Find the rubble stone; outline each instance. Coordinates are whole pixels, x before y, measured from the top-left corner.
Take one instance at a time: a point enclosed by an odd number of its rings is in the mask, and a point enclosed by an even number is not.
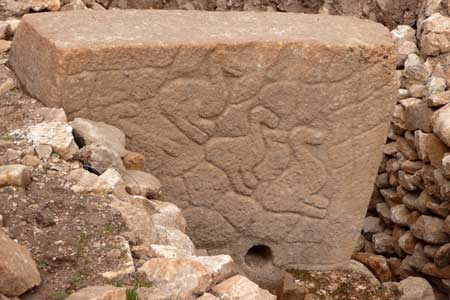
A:
[[[11,165],[6,165],[0,166],[0,187],[7,186],[14,186],[27,187],[31,183],[32,179],[30,170],[27,166],[18,164]]]
[[[274,300],[277,298],[267,291],[260,288],[257,285],[241,275],[237,275],[227,280],[212,288],[213,292],[221,299],[226,300],[242,300],[246,299],[265,300]]]
[[[31,256],[29,250],[10,239],[0,227],[0,268],[1,272],[0,281],[0,293],[9,296],[18,296],[41,283],[41,277],[34,261]]]

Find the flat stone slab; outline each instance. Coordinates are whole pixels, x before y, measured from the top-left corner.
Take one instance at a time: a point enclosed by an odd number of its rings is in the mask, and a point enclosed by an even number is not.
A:
[[[133,149],[145,153],[148,167],[163,184],[165,199],[182,207],[188,223],[188,232],[199,248],[207,248],[211,254],[228,253],[249,273],[268,266],[328,269],[348,262],[363,222],[386,135],[389,116],[396,101],[395,52],[388,30],[379,24],[353,18],[298,14],[170,11],[84,11],[25,15],[18,29],[11,50],[10,63],[24,87],[48,106],[63,107],[71,118],[78,116],[110,123],[124,130]]]

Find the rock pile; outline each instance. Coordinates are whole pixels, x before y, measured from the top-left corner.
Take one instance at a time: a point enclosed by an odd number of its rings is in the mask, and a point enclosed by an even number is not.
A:
[[[411,276],[420,276],[427,279],[436,290],[446,294],[450,293],[450,134],[450,19],[440,5],[428,7],[425,13],[418,18],[417,30],[405,25],[399,26],[391,32],[398,47],[397,65],[400,82],[399,97],[391,122],[383,161],[379,168],[371,203],[362,233],[360,249],[366,253],[355,253],[354,258],[367,265],[381,281],[401,280]]]
[[[37,111],[43,122],[31,125],[23,132],[34,150],[24,155],[21,151],[7,149],[1,159],[4,165],[0,166],[0,186],[14,186],[27,187],[32,180],[31,172],[32,168],[43,168],[43,162],[56,155],[73,165],[66,178],[67,187],[78,193],[102,195],[112,199],[110,205],[120,213],[126,224],[129,231],[117,238],[109,256],[118,258],[111,266],[111,270],[100,274],[110,282],[128,276],[139,277],[139,285],[125,288],[106,285],[87,287],[71,295],[66,299],[115,299],[119,300],[134,299],[168,299],[246,299],[271,300],[276,298],[246,278],[236,274],[236,266],[229,255],[208,256],[205,250],[196,249],[189,237],[185,233],[186,223],[178,207],[170,203],[161,201],[161,186],[158,180],[149,173],[144,172],[144,157],[138,153],[128,151],[125,147],[125,136],[119,129],[104,123],[78,118],[69,123],[62,109],[43,108]],[[18,296],[41,283],[40,274],[28,250],[9,239],[4,231],[0,230],[0,296]],[[8,165],[8,161],[16,163]]]

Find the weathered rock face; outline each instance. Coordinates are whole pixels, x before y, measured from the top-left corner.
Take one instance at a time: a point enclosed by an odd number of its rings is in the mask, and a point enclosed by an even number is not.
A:
[[[50,106],[63,106],[70,118],[83,116],[110,123],[124,130],[134,149],[146,154],[147,165],[165,188],[166,199],[182,207],[188,220],[188,231],[199,248],[207,248],[212,253],[229,253],[248,271],[272,265],[326,270],[349,260],[370,197],[371,185],[375,177],[387,128],[387,121],[395,102],[398,87],[395,78],[396,54],[388,31],[378,24],[353,18],[288,14],[221,13],[161,11],[94,12],[26,15],[17,31],[11,53],[10,62],[22,83],[30,93]],[[176,24],[184,24],[184,34],[179,34]],[[235,26],[225,32],[222,26],[229,23]]]
[[[25,247],[18,244],[12,240],[5,234],[0,227],[0,274],[1,272],[0,281],[0,294],[3,294],[7,296],[18,296],[41,283],[41,278],[39,273],[29,251]]]

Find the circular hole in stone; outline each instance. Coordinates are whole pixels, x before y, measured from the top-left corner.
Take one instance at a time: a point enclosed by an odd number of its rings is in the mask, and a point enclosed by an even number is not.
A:
[[[272,251],[269,246],[263,245],[256,245],[250,248],[245,256],[245,261],[247,265],[251,267],[258,268],[264,267],[272,264],[273,256]]]

